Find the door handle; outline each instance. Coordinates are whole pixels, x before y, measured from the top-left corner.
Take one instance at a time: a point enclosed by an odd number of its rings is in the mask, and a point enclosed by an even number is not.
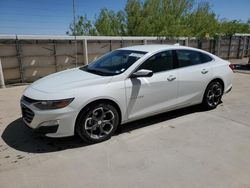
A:
[[[201,73],[203,74],[207,74],[208,72],[208,70],[204,69],[202,69]]]
[[[176,77],[172,75],[170,75],[167,79],[168,81],[172,81],[176,79]]]

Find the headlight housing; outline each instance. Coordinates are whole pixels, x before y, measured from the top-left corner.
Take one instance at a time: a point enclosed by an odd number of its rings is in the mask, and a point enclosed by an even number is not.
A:
[[[75,98],[67,98],[69,99],[53,100],[43,100],[33,103],[33,105],[37,108],[41,110],[47,110],[58,109],[63,108],[69,105],[74,99]]]

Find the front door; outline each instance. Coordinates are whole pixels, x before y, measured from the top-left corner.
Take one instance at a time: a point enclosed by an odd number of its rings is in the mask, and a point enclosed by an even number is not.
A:
[[[154,75],[151,77],[128,78],[125,80],[127,103],[127,109],[128,119],[133,119],[167,110],[175,107],[177,99],[177,86],[178,80],[176,72],[174,62],[172,51],[164,51],[154,55],[144,62],[139,67],[136,71],[143,69],[152,70]]]

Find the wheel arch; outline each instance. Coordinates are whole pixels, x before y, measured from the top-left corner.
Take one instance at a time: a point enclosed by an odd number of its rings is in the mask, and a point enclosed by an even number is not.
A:
[[[113,100],[105,98],[101,98],[103,99],[97,99],[92,101],[88,103],[83,107],[82,108],[79,112],[76,119],[75,124],[74,131],[76,134],[76,125],[79,118],[81,114],[86,109],[90,106],[94,104],[102,103],[103,102],[108,103],[115,107],[118,113],[119,117],[119,126],[122,120],[122,114],[120,106]]]
[[[206,96],[206,94],[208,91],[209,85],[214,82],[219,82],[221,84],[223,93],[222,94],[220,97],[220,99],[221,101],[222,96],[224,92],[225,84],[222,78],[213,78],[207,85],[203,95],[202,102],[203,103],[201,103],[203,107],[207,110],[210,110],[216,108],[220,101],[218,103],[216,105],[212,106],[206,103],[208,102],[205,100]]]
[[[223,79],[218,77],[216,78],[214,78],[209,82],[208,83],[206,86],[205,90],[203,92],[202,98],[202,102],[203,102],[205,95],[205,94],[207,90],[209,85],[213,82],[217,81],[221,83],[222,84],[223,92],[224,94],[224,89],[225,85]]]
[[[224,94],[225,84],[222,78],[220,78],[218,77],[213,79],[207,84],[206,89],[207,89],[210,83],[217,81],[222,85],[223,90],[222,90]]]

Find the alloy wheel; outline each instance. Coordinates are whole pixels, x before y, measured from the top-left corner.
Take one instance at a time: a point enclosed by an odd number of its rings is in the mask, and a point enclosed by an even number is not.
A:
[[[99,107],[97,108],[96,108],[89,113],[85,121],[84,126],[85,130],[89,137],[96,140],[109,136],[109,135],[112,131],[114,127],[115,120],[115,116],[113,112],[109,108],[105,107]]]
[[[220,84],[219,83],[215,83],[211,85],[208,90],[206,100],[207,98],[207,103],[210,107],[214,107],[218,105],[221,99],[222,95],[222,88]]]

